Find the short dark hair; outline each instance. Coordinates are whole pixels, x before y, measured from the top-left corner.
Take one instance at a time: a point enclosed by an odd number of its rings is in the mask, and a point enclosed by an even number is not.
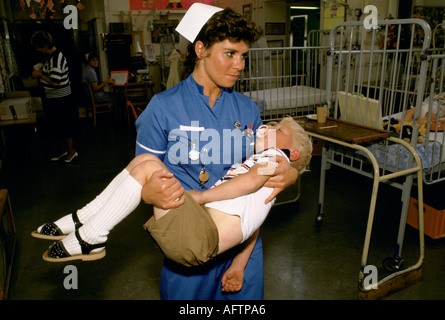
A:
[[[245,41],[250,44],[258,40],[260,36],[260,28],[245,16],[238,13],[231,8],[227,8],[214,14],[202,28],[195,41],[201,40],[207,48],[216,42],[219,42],[228,39],[232,41]]]
[[[47,49],[52,49],[54,46],[54,42],[53,38],[50,33],[42,30],[38,31],[36,31],[31,37],[31,41],[30,41],[32,46],[42,48],[46,46],[49,48]]]
[[[95,58],[99,59],[97,58],[99,58],[97,53],[96,52],[92,52],[88,54],[87,62],[89,62]]]
[[[187,55],[185,63],[184,61],[185,74],[188,75],[192,73],[195,66],[197,57],[194,48],[194,44],[198,41],[202,41],[205,47],[209,48],[214,44],[228,39],[235,42],[244,41],[248,43],[249,45],[259,39],[261,35],[261,29],[254,23],[245,16],[238,13],[231,8],[227,8],[214,14],[202,28],[195,40],[195,42],[189,45],[187,49]]]

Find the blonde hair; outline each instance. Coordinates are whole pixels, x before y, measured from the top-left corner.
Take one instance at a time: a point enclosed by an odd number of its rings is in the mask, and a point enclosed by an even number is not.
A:
[[[308,168],[312,155],[313,148],[311,139],[305,131],[292,117],[286,117],[277,123],[267,123],[270,125],[288,125],[292,128],[293,132],[292,141],[292,149],[299,150],[300,156],[297,160],[291,161],[291,166],[295,168],[301,174],[310,170]]]

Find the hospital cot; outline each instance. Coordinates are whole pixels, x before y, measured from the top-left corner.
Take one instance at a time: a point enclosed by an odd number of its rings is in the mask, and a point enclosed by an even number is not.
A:
[[[326,93],[323,86],[325,82],[321,80],[322,75],[322,68],[326,66],[325,58],[328,47],[292,47],[270,48],[253,48],[249,50],[247,58],[245,71],[235,86],[236,90],[247,96],[255,102],[263,120],[268,120],[282,117],[287,115],[291,116],[314,113],[316,106],[325,104]]]
[[[384,268],[393,273],[379,281],[380,286],[389,290],[390,284],[403,277],[405,281],[412,272],[419,277],[424,255],[423,220],[422,180],[434,183],[442,180],[443,140],[436,132],[431,132],[431,121],[427,122],[424,130],[416,124],[416,120],[421,117],[422,107],[431,111],[433,98],[424,100],[428,96],[433,97],[443,91],[443,73],[436,78],[437,73],[430,68],[432,64],[442,65],[443,61],[436,55],[432,55],[430,49],[431,29],[425,21],[416,19],[378,21],[378,29],[367,30],[362,22],[339,23],[331,30],[330,41],[330,48],[327,61],[326,98],[332,117],[370,127],[390,130],[395,127],[391,137],[377,143],[363,144],[361,150],[333,143],[325,143],[322,156],[319,209],[317,216],[318,224],[323,220],[325,176],[329,166],[335,165],[369,177],[374,179],[367,228],[359,278],[359,287],[363,297],[374,290],[363,286],[364,273],[362,269],[366,268],[379,182],[383,182],[401,190],[401,199],[402,205],[397,240],[393,256],[383,259]],[[406,219],[413,181],[417,182],[419,198],[419,257],[416,263],[406,268],[403,265],[402,252],[405,233]],[[334,36],[342,29],[341,35],[347,37],[346,46],[336,49]],[[414,120],[407,122],[403,121],[407,112],[411,107],[415,107]],[[428,77],[433,77],[435,81],[427,81]]]

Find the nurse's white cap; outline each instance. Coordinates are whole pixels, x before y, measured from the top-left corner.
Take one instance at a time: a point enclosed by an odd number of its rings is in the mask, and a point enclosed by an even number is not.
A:
[[[198,35],[202,28],[206,23],[215,13],[223,10],[224,9],[213,6],[200,3],[194,3],[188,10],[181,21],[178,25],[175,30],[183,36],[192,43],[193,43]]]

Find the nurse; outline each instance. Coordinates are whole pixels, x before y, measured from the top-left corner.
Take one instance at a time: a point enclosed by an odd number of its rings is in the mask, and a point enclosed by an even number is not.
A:
[[[148,152],[159,157],[171,172],[161,171],[154,173],[142,192],[142,200],[159,208],[168,209],[180,206],[184,202],[183,191],[192,189],[199,190],[210,188],[227,170],[233,163],[240,162],[253,153],[254,139],[253,133],[262,123],[258,109],[249,98],[231,89],[243,71],[249,45],[257,40],[260,34],[257,27],[241,15],[230,9],[223,9],[195,2],[187,12],[176,30],[190,42],[185,63],[189,76],[177,85],[153,97],[149,104],[136,123],[137,130],[136,155]],[[247,242],[221,255],[203,266],[189,268],[178,265],[166,259],[162,269],[160,291],[161,299],[262,299],[264,285],[262,243],[257,231]],[[267,201],[271,201],[279,192],[296,181],[299,174],[283,159],[279,159],[279,168],[266,185],[275,189]]]

